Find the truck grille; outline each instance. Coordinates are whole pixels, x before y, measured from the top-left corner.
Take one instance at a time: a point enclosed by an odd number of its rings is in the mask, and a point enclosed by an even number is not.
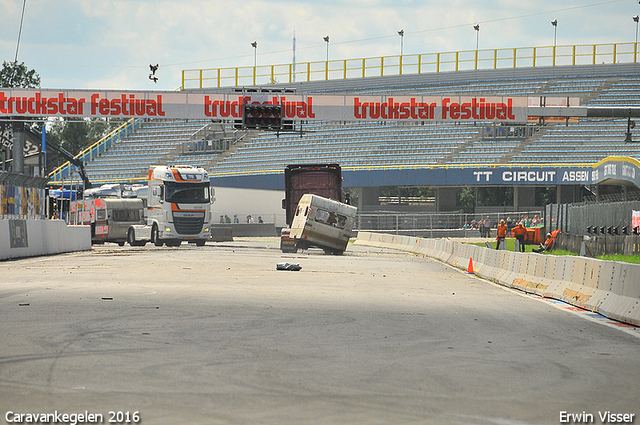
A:
[[[204,221],[204,217],[176,217],[174,214],[174,223],[176,231],[180,234],[185,235],[195,235],[200,233],[203,227]]]

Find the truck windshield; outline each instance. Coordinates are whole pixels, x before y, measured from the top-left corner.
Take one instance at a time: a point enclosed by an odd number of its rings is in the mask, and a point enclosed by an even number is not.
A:
[[[165,201],[175,203],[209,203],[209,182],[201,183],[180,183],[166,182]]]

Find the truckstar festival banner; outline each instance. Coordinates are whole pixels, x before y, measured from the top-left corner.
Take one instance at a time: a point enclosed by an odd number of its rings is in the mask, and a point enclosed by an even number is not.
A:
[[[0,89],[0,117],[80,117],[214,119],[231,120],[242,119],[244,104],[279,104],[283,106],[283,119],[298,121],[375,121],[492,122],[522,124],[527,122],[528,97],[452,96],[358,96],[267,93],[235,94],[144,91],[99,91],[23,89]]]

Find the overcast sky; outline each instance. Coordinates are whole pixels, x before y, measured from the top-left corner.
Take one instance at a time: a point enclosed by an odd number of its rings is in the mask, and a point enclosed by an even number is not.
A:
[[[399,54],[401,41],[398,30],[404,29],[404,54],[475,50],[477,34],[480,49],[546,46],[553,45],[554,30],[551,21],[557,19],[557,45],[635,42],[636,24],[631,17],[640,13],[639,0],[420,0],[302,0],[296,1],[256,0],[27,0],[17,60],[40,73],[43,88],[174,90],[180,86],[182,69],[252,66],[256,52],[258,65],[292,63],[294,31],[296,39],[296,63],[326,60],[326,44],[322,38],[329,34],[329,59],[347,59]],[[23,0],[0,0],[0,61],[13,61],[16,54]],[[157,85],[148,80],[151,63],[160,65]],[[479,34],[472,28],[475,23],[481,24]],[[259,43],[256,51],[250,44],[254,41]]]

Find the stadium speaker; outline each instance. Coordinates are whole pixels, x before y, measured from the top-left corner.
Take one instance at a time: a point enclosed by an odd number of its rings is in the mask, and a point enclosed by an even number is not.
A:
[[[628,143],[633,143],[632,135],[631,131],[634,127],[635,129],[635,121],[633,121],[629,118],[628,120],[627,131],[625,134],[625,142]]]
[[[629,235],[631,234],[629,226],[623,226],[622,229],[622,233],[625,235]]]
[[[248,129],[269,130],[282,130],[282,105],[270,104],[245,104],[243,108],[243,126]]]
[[[620,231],[618,230],[620,230],[618,226],[614,226],[616,227],[613,227],[612,232],[615,235],[620,235]]]
[[[636,235],[640,235],[640,227],[633,227],[633,234]]]
[[[606,228],[603,226],[601,226],[600,229],[600,234],[603,235],[606,233]]]
[[[591,226],[587,226],[586,230],[587,234],[591,235],[592,233],[592,231],[593,227]]]
[[[614,234],[612,232],[612,226],[608,226],[606,230],[609,235],[610,235]]]

